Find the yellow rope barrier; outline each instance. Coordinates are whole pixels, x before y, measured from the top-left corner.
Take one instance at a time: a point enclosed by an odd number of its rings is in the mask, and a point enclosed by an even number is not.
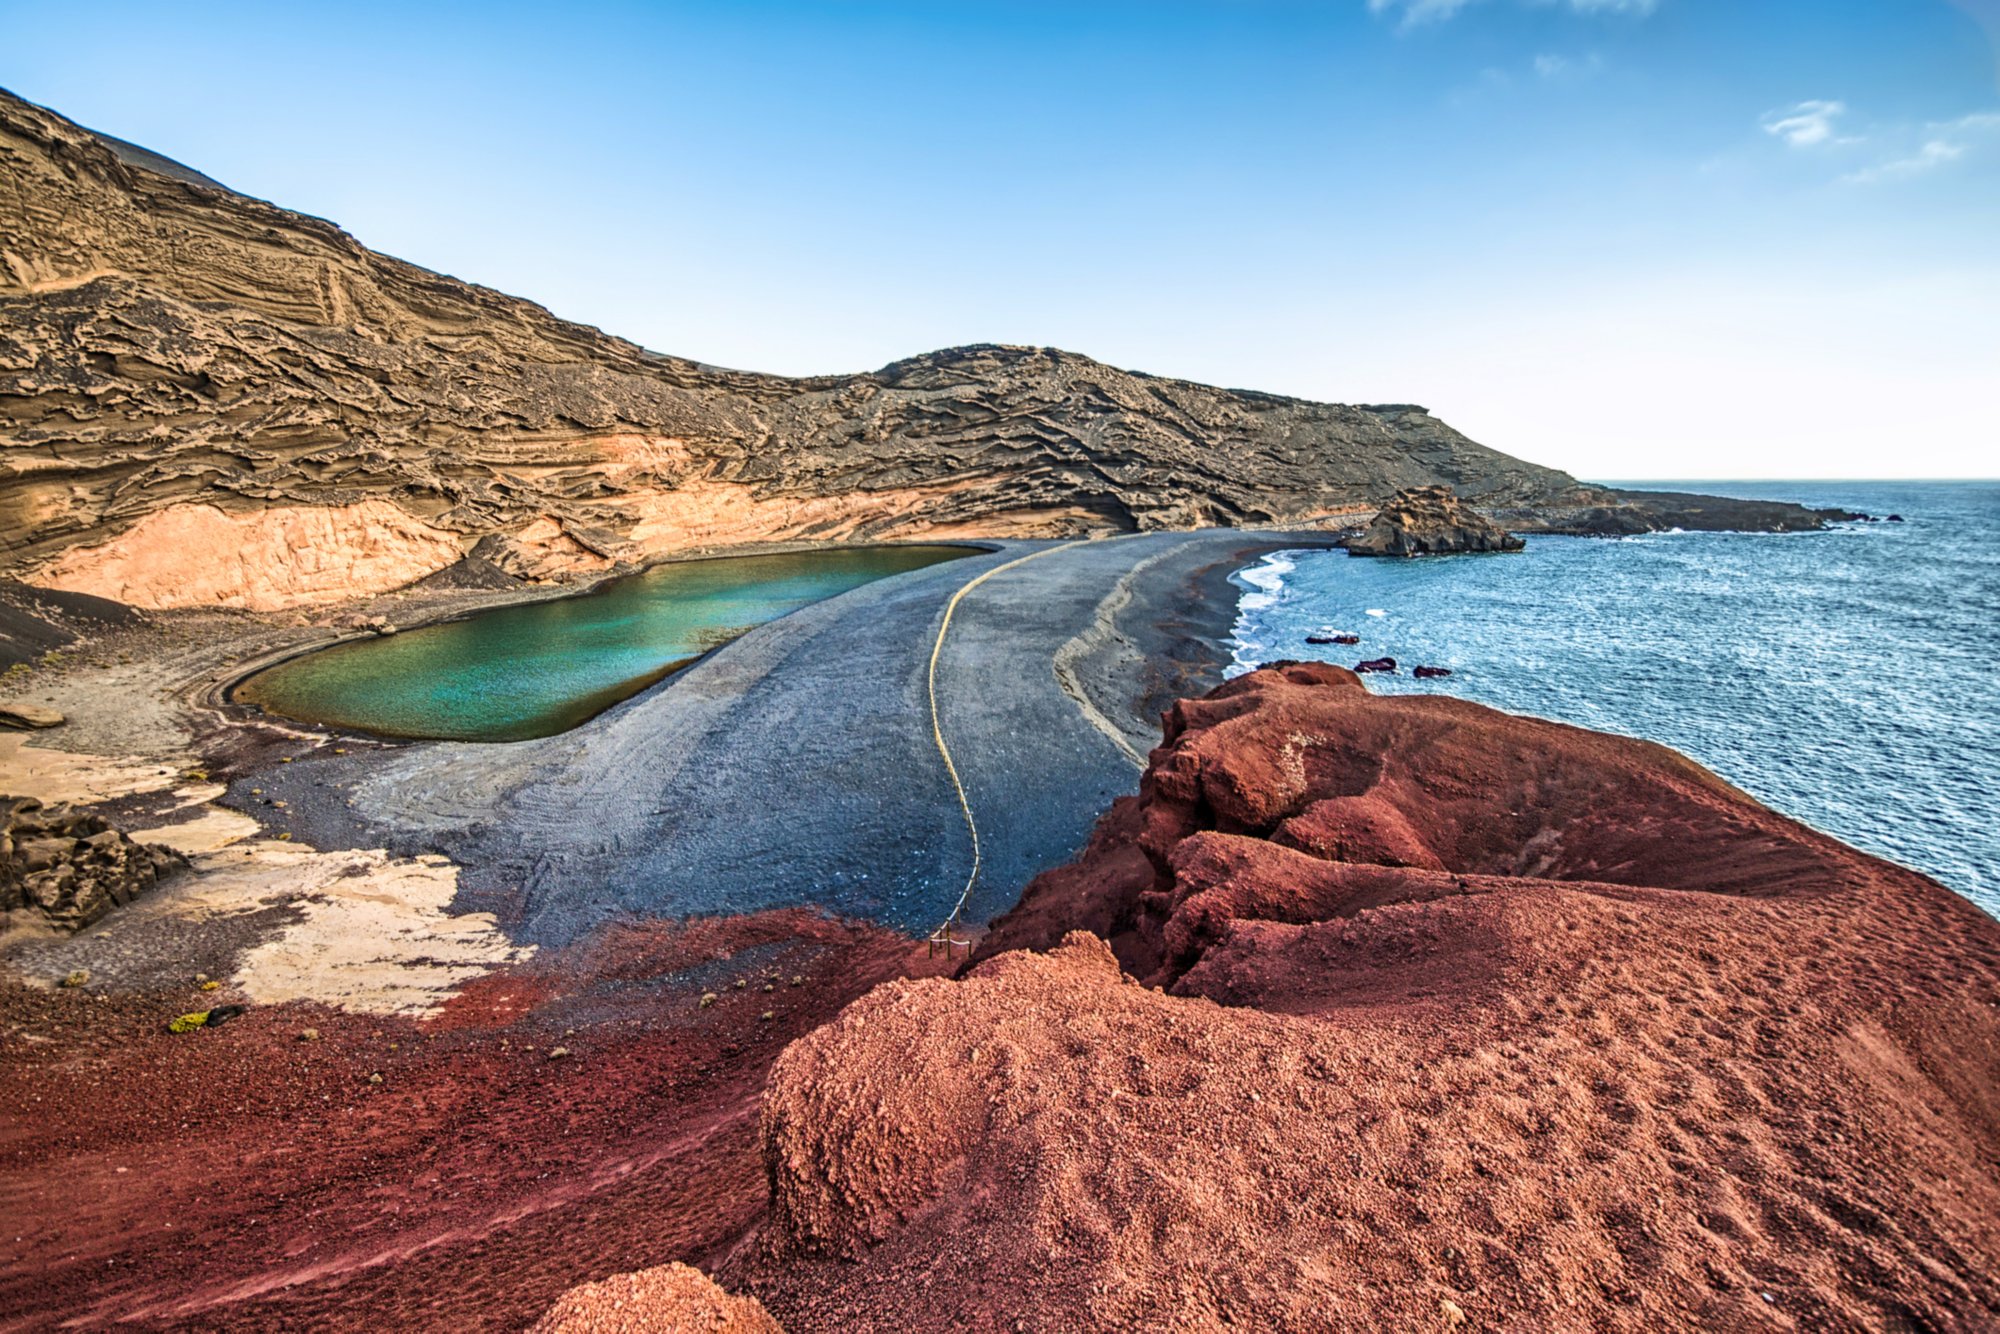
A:
[[[1073,541],[1030,553],[989,569],[962,585],[948,601],[929,660],[927,683],[934,740],[951,781],[971,839],[972,862],[967,881],[951,913],[929,938],[929,953],[934,954],[940,944],[949,952],[956,946],[963,945],[970,949],[971,942],[954,938],[953,931],[978,878],[982,861],[981,846],[977,824],[958,771],[942,732],[936,684],[937,668],[945,638],[959,604],[967,594],[990,578],[1038,558],[1079,544]]]

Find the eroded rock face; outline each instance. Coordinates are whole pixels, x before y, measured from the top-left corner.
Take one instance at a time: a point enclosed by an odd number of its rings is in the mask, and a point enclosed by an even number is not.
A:
[[[135,843],[100,817],[65,806],[45,807],[33,798],[0,797],[0,913],[31,912],[55,927],[78,930],[150,889],[161,877],[185,865],[185,859],[166,847]]]
[[[1352,556],[1407,556],[1479,552],[1521,551],[1524,542],[1460,501],[1447,486],[1429,486],[1402,490],[1377,514],[1364,533],[1341,543]]]
[[[1138,797],[1118,802],[1077,864],[1037,879],[961,979],[889,983],[786,1052],[773,1070],[763,1122],[774,1218],[762,1252],[721,1275],[794,1328],[903,1329],[915,1311],[936,1327],[1119,1328],[1736,1328],[1782,1318],[1804,1327],[1983,1326],[2000,1318],[2000,925],[1934,883],[1789,822],[1667,749],[1432,697],[1375,697],[1341,668],[1295,663],[1259,671],[1173,710]]]
[[[152,587],[114,554],[150,515],[202,507],[248,523],[267,511],[370,508],[399,542],[424,533],[405,565],[435,568],[446,535],[462,555],[487,537],[504,540],[502,566],[535,577],[589,576],[600,562],[750,540],[1076,533],[1217,524],[1302,523],[1363,510],[1402,487],[1441,480],[1482,501],[1528,504],[1573,486],[1572,478],[1480,447],[1415,406],[1342,407],[1132,374],[1056,349],[978,345],[911,358],[869,374],[798,379],[732,372],[649,352],[521,301],[372,253],[332,225],[241,196],[0,93],[0,168],[14,184],[0,198],[0,566],[51,573],[66,589],[143,597],[310,603],[326,572],[389,573],[349,548],[363,530],[337,520],[314,532],[315,569],[276,572],[267,587],[245,572]]]
[[[462,553],[455,535],[419,521],[387,500],[369,499],[349,505],[283,505],[233,514],[211,504],[181,503],[151,512],[108,543],[74,547],[31,573],[37,586],[104,597],[143,609],[201,606],[231,606],[266,611],[328,603],[396,589],[457,563]]]

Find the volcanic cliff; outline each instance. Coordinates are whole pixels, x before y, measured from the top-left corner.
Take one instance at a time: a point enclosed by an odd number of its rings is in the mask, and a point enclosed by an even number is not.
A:
[[[1078,863],[1040,878],[992,930],[965,976],[885,984],[778,1059],[762,1114],[772,1220],[721,1276],[793,1330],[947,1328],[1988,1328],[2000,1312],[2000,925],[1936,884],[1780,817],[1671,750],[1436,697],[1375,697],[1341,668],[1273,666],[1174,707],[1139,794],[1115,805]]]
[[[797,379],[730,371],[648,351],[511,297],[373,253],[334,225],[234,193],[199,173],[0,92],[0,547],[0,570],[37,585],[152,607],[224,604],[271,610],[383,591],[451,567],[464,556],[518,578],[569,578],[685,548],[750,541],[897,536],[1066,534],[1205,525],[1305,525],[1366,512],[1403,487],[1438,483],[1521,526],[1658,526],[1641,505],[1476,444],[1417,407],[1323,404],[1130,373],[1058,349],[981,345],[931,353],[864,374]],[[1797,507],[1767,507],[1737,523],[1820,522]]]

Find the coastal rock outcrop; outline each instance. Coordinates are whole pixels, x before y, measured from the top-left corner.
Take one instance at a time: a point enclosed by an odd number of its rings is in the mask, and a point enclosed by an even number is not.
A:
[[[761,1245],[719,1275],[793,1328],[905,1329],[914,1311],[938,1326],[1019,1328],[1590,1327],[1969,1327],[2000,1321],[2000,925],[1936,884],[1782,818],[1671,750],[1437,697],[1376,697],[1342,668],[1295,663],[1258,671],[1172,709],[1138,796],[1117,802],[1076,864],[1042,876],[991,930],[962,978],[887,983],[787,1050],[773,1069],[762,1122],[773,1214]]]
[[[136,843],[101,817],[66,806],[47,807],[33,798],[0,797],[0,915],[26,911],[58,929],[76,930],[89,925],[153,887],[161,877],[185,865],[185,859],[167,847]]]
[[[199,173],[0,92],[0,238],[0,568],[33,583],[153,605],[299,606],[427,576],[474,552],[474,578],[589,579],[612,565],[703,546],[776,540],[1061,535],[1214,525],[1320,525],[1350,521],[1403,488],[1440,482],[1485,507],[1532,514],[1614,503],[1608,493],[1477,444],[1415,405],[1333,405],[1125,372],[1056,348],[980,344],[921,355],[863,374],[793,378],[733,371],[646,350],[517,299],[372,252],[332,224],[238,195]],[[175,558],[166,536],[201,534],[215,568]],[[252,559],[230,559],[225,521],[244,533]]]
[[[1402,490],[1381,509],[1363,533],[1340,543],[1353,556],[1408,556],[1476,552],[1521,551],[1525,543],[1483,515],[1466,506],[1447,486],[1426,486]]]

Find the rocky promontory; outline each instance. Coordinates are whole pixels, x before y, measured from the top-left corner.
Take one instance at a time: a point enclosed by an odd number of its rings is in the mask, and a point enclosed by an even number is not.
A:
[[[1938,885],[1782,818],[1671,750],[1437,697],[1376,698],[1349,672],[1316,663],[1271,666],[1174,707],[1137,797],[1118,801],[1077,863],[1036,880],[960,978],[889,982],[786,1051],[773,1068],[761,1123],[772,1210],[761,1235],[718,1275],[793,1330],[945,1328],[1513,1328],[1975,1328],[2000,1319],[2000,925]]]
[[[1342,540],[1341,545],[1353,556],[1400,557],[1459,553],[1519,551],[1524,542],[1459,500],[1447,486],[1429,486],[1402,490],[1387,503],[1360,535]]]

